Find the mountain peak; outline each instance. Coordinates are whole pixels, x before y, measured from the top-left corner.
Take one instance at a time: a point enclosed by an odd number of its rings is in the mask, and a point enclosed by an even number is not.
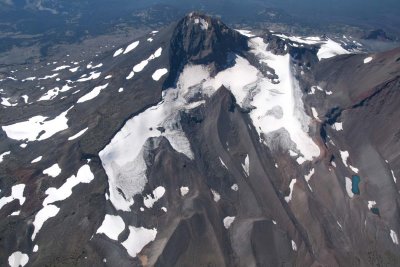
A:
[[[236,31],[227,26],[217,18],[196,12],[192,12],[187,15],[177,23],[171,38],[170,47],[170,60],[172,68],[170,74],[165,83],[165,87],[173,86],[176,81],[177,75],[186,63],[210,65],[212,74],[225,68],[228,64],[228,54],[233,53],[242,54],[242,52],[248,50],[247,38]]]

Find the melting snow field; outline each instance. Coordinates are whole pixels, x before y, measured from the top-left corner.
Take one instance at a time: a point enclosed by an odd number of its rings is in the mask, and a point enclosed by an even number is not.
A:
[[[48,117],[42,116],[36,116],[29,119],[29,120],[6,126],[2,126],[2,128],[6,133],[9,138],[22,141],[27,139],[29,141],[44,140],[50,137],[59,132],[68,128],[67,124],[68,120],[66,116],[68,112],[73,106],[62,113],[58,116],[51,120],[48,120]],[[38,137],[38,135],[43,131],[45,132]]]

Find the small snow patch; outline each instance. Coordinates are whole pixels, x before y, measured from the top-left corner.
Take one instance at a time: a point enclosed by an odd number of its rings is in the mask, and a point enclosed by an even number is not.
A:
[[[397,233],[393,230],[390,230],[390,236],[392,240],[393,243],[397,245],[399,244]]]
[[[235,218],[234,216],[228,216],[224,218],[223,221],[224,227],[227,229],[229,229],[232,223],[234,222]]]
[[[46,168],[43,172],[43,174],[53,177],[53,178],[58,176],[61,172],[61,170],[58,164],[57,163],[53,165],[47,169]]]
[[[292,240],[291,243],[292,243],[292,247],[293,251],[297,251],[297,246],[295,242],[295,241]]]
[[[155,202],[162,198],[165,193],[165,188],[161,186],[160,186],[153,190],[153,198],[151,195],[145,196],[143,200],[144,204],[147,208],[152,208]]]
[[[139,45],[139,41],[136,41],[127,46],[124,52],[122,53],[125,54],[126,54],[133,50]]]
[[[368,57],[363,60],[364,64],[370,63],[373,59],[372,57]]]
[[[107,84],[95,87],[93,90],[85,95],[78,99],[77,103],[81,103],[87,101],[88,101],[98,96],[102,90],[106,88],[108,86],[108,82]]]
[[[218,202],[220,199],[221,198],[219,193],[212,189],[211,190],[213,196],[213,200],[216,202]]]
[[[117,241],[120,234],[125,228],[125,224],[122,218],[119,216],[110,215],[106,214],[103,221],[101,226],[100,226],[96,232],[96,234],[104,234],[111,239]]]
[[[36,163],[42,160],[42,156],[40,156],[31,161],[31,163]]]
[[[147,229],[142,227],[138,228],[131,226],[129,226],[129,232],[130,232],[128,237],[122,244],[126,249],[128,253],[131,257],[136,257],[138,253],[142,250],[144,246],[153,241],[154,241],[157,234],[157,230],[155,228],[153,229]]]
[[[20,252],[21,251],[17,251],[10,255],[8,259],[8,264],[9,262],[10,267],[22,267],[26,265],[28,263],[29,259],[28,255]]]
[[[159,69],[154,72],[152,76],[152,79],[156,81],[158,81],[161,77],[167,73],[168,73],[168,70],[165,68],[161,68],[163,69]]]
[[[242,166],[248,178],[249,174],[249,156],[247,153],[244,164],[242,164]]]
[[[83,135],[88,129],[88,127],[86,127],[86,128],[80,131],[74,135],[68,138],[69,141],[73,140]]]
[[[32,241],[33,241],[45,222],[50,218],[56,216],[60,209],[54,205],[49,205],[45,206],[37,213],[33,222],[34,227],[34,231],[32,234]]]
[[[3,161],[4,157],[11,154],[11,153],[12,152],[9,151],[5,152],[1,154],[0,155],[0,163]]]
[[[347,193],[350,198],[353,198],[354,197],[354,193],[352,191],[352,180],[350,178],[346,177],[345,178],[345,185]]]
[[[294,185],[297,181],[296,179],[292,179],[289,186],[290,190],[289,196],[285,197],[285,201],[289,203],[291,201],[293,192]]]
[[[184,196],[189,193],[189,187],[182,187],[181,186],[180,191],[181,196]]]

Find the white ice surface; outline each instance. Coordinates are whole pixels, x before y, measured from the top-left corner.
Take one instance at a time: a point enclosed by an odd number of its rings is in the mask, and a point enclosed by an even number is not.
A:
[[[265,78],[258,78],[257,83],[248,87],[254,87],[253,100],[249,103],[256,108],[250,111],[250,115],[254,125],[260,135],[270,133],[284,128],[289,134],[291,140],[296,144],[297,148],[302,154],[305,160],[311,160],[320,155],[320,149],[313,141],[308,134],[310,119],[305,112],[303,103],[301,99],[302,94],[297,80],[293,77],[289,54],[283,55],[275,55],[266,50],[267,46],[261,38],[253,38],[250,42],[251,52],[255,54],[259,59],[261,63],[265,64],[274,69],[279,78],[279,84],[274,84]],[[277,106],[281,109],[283,114],[280,119],[268,114],[272,109]],[[256,77],[260,77],[260,73],[257,73]],[[247,61],[246,65],[250,64]],[[248,78],[251,75],[247,74]]]

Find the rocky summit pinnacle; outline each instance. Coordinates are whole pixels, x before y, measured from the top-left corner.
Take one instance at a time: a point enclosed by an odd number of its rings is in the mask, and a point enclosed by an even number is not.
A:
[[[192,12],[179,21],[172,35],[170,46],[170,50],[171,71],[166,83],[167,87],[172,85],[176,81],[177,75],[184,65],[188,63],[195,64],[211,64],[212,72],[215,73],[227,67],[229,54],[236,53],[241,54],[248,49],[247,37],[243,36],[238,32],[226,26],[220,19],[195,12]]]

